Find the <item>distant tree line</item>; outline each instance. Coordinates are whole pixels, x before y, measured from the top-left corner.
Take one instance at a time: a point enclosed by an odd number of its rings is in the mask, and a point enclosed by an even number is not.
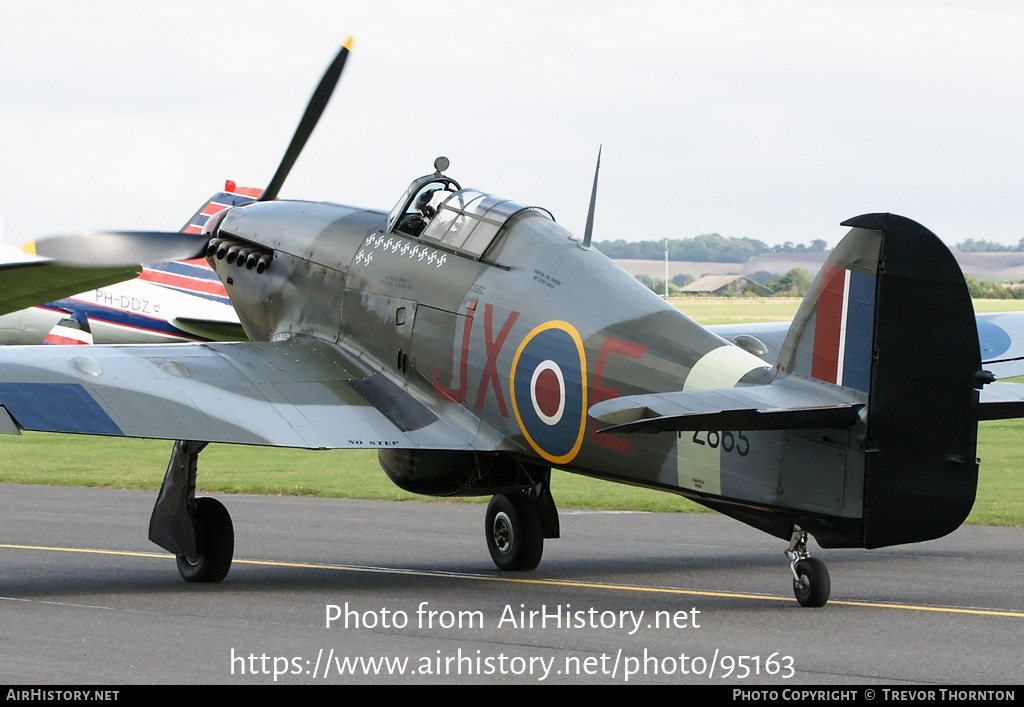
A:
[[[786,297],[805,297],[813,280],[812,274],[802,268],[794,268],[781,276],[765,271],[759,271],[746,276],[750,279],[769,287],[776,295]],[[965,279],[972,299],[1024,299],[1024,282],[1008,283],[991,280],[981,280],[965,274]],[[657,294],[664,295],[665,291],[664,280],[641,274],[635,278]],[[677,295],[680,289],[694,281],[690,275],[676,275],[669,282],[669,296]],[[752,290],[741,293],[725,293],[725,296],[762,296]]]
[[[1017,245],[1013,246],[1009,245],[1005,245],[983,239],[977,240],[973,239],[969,239],[955,245],[954,249],[961,252],[1024,252],[1024,238],[1022,238]]]
[[[779,245],[770,246],[760,240],[747,238],[724,237],[717,233],[711,233],[684,239],[668,239],[669,261],[718,262],[745,262],[760,255],[811,252],[822,252],[827,250],[827,242],[821,239],[814,240],[809,244],[786,242]],[[663,260],[665,253],[665,239],[630,242],[620,239],[595,242],[596,248],[612,259]],[[970,238],[955,245],[953,249],[960,252],[1024,252],[1024,237],[1015,245],[1007,245],[984,239]]]
[[[1009,284],[991,280],[980,280],[965,274],[965,279],[972,299],[1024,299],[1024,283],[1013,283]]]
[[[747,277],[760,283],[771,289],[774,294],[785,297],[802,297],[806,295],[814,279],[809,272],[802,268],[794,268],[781,276],[763,271],[759,271]],[[657,279],[645,274],[640,274],[635,276],[637,280],[659,295],[665,295],[665,284],[663,279]],[[673,276],[669,283],[669,296],[677,295],[680,288],[684,287],[694,281],[694,277],[684,274]],[[724,296],[763,296],[751,288],[740,293],[728,292]]]
[[[759,240],[748,238],[723,237],[718,232],[689,238],[668,240],[668,256],[671,261],[715,262],[736,262],[743,263],[759,255],[779,253],[824,252],[827,248],[826,241],[819,239],[812,241],[809,245],[787,242],[780,245],[770,246]],[[665,240],[629,242],[619,239],[595,242],[596,247],[609,258],[616,259],[661,260],[665,257]]]

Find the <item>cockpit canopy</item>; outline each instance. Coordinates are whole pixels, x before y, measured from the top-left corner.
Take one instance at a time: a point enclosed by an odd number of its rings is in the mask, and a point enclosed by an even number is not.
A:
[[[505,225],[515,216],[525,211],[536,211],[552,218],[548,212],[472,189],[462,189],[458,183],[447,177],[435,174],[415,179],[388,218],[388,230],[419,238],[432,245],[478,260],[483,259]]]
[[[391,212],[387,222],[387,232],[399,231],[411,235],[418,236],[425,224],[422,220],[423,213],[417,208],[425,195],[437,193],[441,195],[454,193],[462,188],[456,181],[449,178],[435,173],[414,180]]]

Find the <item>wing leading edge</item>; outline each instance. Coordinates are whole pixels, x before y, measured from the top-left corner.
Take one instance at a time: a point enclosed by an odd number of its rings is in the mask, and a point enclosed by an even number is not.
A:
[[[3,381],[0,385],[0,403],[9,419],[0,419],[0,432],[15,433],[26,430],[319,449],[338,448],[369,448],[458,449],[484,451],[497,449],[501,438],[460,422],[458,411],[429,406],[380,373],[366,368],[356,357],[327,342],[305,336],[281,341],[129,346],[63,347],[10,347],[2,350]]]

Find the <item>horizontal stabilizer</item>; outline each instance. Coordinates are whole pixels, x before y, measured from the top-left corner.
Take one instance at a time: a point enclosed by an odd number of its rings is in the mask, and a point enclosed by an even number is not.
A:
[[[978,420],[994,420],[1024,418],[1024,384],[996,382],[988,385],[981,391],[978,415]]]
[[[654,433],[666,431],[817,429],[828,428],[845,428],[854,425],[864,403],[845,391],[824,389],[816,385],[794,379],[783,379],[767,385],[700,391],[684,391],[625,396],[602,402],[590,408],[590,415],[607,426],[600,432],[631,433]]]
[[[43,341],[43,345],[92,345],[94,341],[87,316],[83,314],[76,314],[69,317],[63,318],[56,324]]]

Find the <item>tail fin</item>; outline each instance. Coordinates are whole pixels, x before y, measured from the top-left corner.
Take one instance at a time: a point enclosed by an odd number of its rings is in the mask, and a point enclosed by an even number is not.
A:
[[[193,216],[181,230],[187,233],[201,233],[203,227],[208,219],[226,208],[246,204],[256,200],[262,193],[261,189],[249,187],[238,187],[234,181],[227,180],[223,191],[213,195]]]
[[[960,526],[973,505],[977,483],[976,452],[980,353],[973,307],[962,272],[946,246],[934,234],[916,222],[891,214],[868,214],[843,222],[853,229],[832,252],[800,308],[778,357],[778,371],[810,377],[868,393],[866,434],[860,444],[864,452],[864,547],[876,547],[939,538]]]
[[[204,258],[199,258],[186,261],[150,264],[146,266],[140,276],[141,280],[147,281],[226,305],[231,304],[223,284]],[[263,191],[259,188],[239,187],[233,180],[227,180],[223,190],[213,195],[193,216],[181,230],[188,233],[201,233],[208,220],[216,214],[230,207],[242,205],[255,201]],[[232,334],[225,338],[235,338]]]

